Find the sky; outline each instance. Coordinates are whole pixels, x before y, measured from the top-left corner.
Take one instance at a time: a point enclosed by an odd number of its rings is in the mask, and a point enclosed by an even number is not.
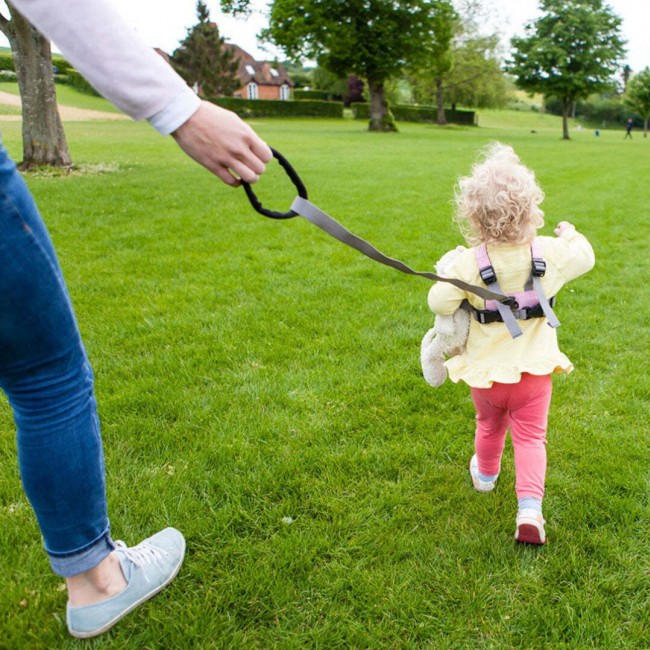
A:
[[[171,53],[185,35],[188,28],[196,22],[196,0],[175,0],[163,3],[159,0],[111,0],[114,6],[147,43]],[[252,0],[252,4],[256,9],[250,17],[236,19],[222,14],[219,8],[219,0],[205,0],[212,18],[218,25],[221,33],[227,41],[235,43],[258,59],[284,58],[281,52],[258,42],[256,36],[266,24],[265,13],[269,0]],[[639,71],[650,64],[650,39],[647,31],[650,25],[650,3],[643,0],[608,0],[607,4],[623,19],[622,32],[628,43],[627,61],[634,71]],[[523,34],[523,25],[537,16],[537,0],[484,0],[484,5],[490,8],[492,29],[503,33],[506,45],[512,35]],[[4,37],[0,34],[0,44],[6,44]],[[4,3],[0,1],[0,9],[5,12]]]

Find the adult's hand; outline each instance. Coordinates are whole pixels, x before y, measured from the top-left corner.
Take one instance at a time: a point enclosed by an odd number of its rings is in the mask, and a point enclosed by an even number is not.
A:
[[[256,134],[254,130],[234,113],[204,100],[198,110],[172,134],[178,145],[192,158],[216,175],[225,183],[234,187],[240,186],[242,180],[254,184],[265,170],[265,165],[273,156],[267,144]]]

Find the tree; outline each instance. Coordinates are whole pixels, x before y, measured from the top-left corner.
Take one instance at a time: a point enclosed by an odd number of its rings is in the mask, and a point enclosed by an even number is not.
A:
[[[313,72],[313,85],[314,89],[328,93],[331,98],[336,98],[341,100],[348,91],[348,83],[347,74],[344,78],[339,76],[322,67],[316,67]]]
[[[627,86],[630,79],[632,75],[632,69],[629,64],[625,64],[622,69],[621,73],[623,85],[623,93],[627,92]]]
[[[447,104],[481,108],[501,108],[506,102],[508,94],[507,82],[498,57],[499,35],[486,36],[479,35],[456,40],[452,45],[450,54],[453,64],[442,78],[442,87]],[[407,75],[411,85],[415,102],[422,104],[436,103],[436,80],[427,75],[426,70],[419,73]]]
[[[455,104],[481,108],[494,108],[503,106],[507,98],[507,83],[498,56],[499,36],[495,34],[484,36],[478,35],[467,38],[453,45],[452,50],[454,65],[446,76],[445,84],[447,100]]]
[[[285,50],[290,59],[316,59],[320,65],[341,78],[353,73],[366,80],[370,96],[371,113],[370,130],[391,131],[397,130],[385,99],[384,84],[401,72],[407,63],[417,61],[423,52],[422,43],[428,43],[433,37],[433,20],[442,4],[448,2],[425,0],[274,0],[271,5],[269,28],[263,32],[263,36]],[[223,9],[236,13],[245,10],[248,5],[247,0],[222,0]]]
[[[643,71],[631,77],[627,85],[627,91],[625,101],[643,120],[644,124],[644,137],[647,137],[648,131],[648,125],[650,118],[650,68],[646,67]]]
[[[237,75],[239,60],[234,58],[234,53],[224,47],[225,39],[220,36],[217,25],[210,21],[209,10],[204,2],[197,0],[197,13],[198,23],[187,30],[187,35],[172,55],[171,60],[173,66],[189,85],[197,87],[203,96],[229,96],[241,86]]]
[[[453,58],[451,50],[451,44],[458,25],[458,15],[449,2],[438,2],[438,8],[432,20],[432,32],[433,38],[423,44],[423,52],[422,57],[435,84],[435,94],[437,110],[437,124],[442,125],[447,124],[444,107],[444,81],[445,77],[453,67]]]
[[[307,87],[311,88],[313,85],[313,79],[314,67],[307,67],[288,60],[286,60],[281,62],[289,76],[290,76],[294,83],[294,89],[299,89]]]
[[[507,69],[516,76],[517,85],[523,89],[557,97],[561,100],[563,120],[563,139],[569,140],[568,119],[570,110],[575,101],[612,86],[614,74],[618,67],[618,61],[625,54],[624,42],[620,35],[621,19],[601,0],[541,0],[539,5],[544,14],[533,23],[526,26],[526,36],[512,38],[512,60],[508,62]]]
[[[70,167],[72,163],[57,105],[52,62],[50,42],[21,14],[8,1],[9,19],[0,12],[0,29],[8,39],[12,50],[22,105],[22,125],[23,159],[19,165],[20,169],[42,166]]]
[[[455,17],[448,16],[448,25],[453,28],[452,40],[448,49],[441,48],[439,56],[434,58],[434,63],[420,70],[410,71],[407,77],[412,89],[414,99],[419,103],[426,104],[437,103],[441,114],[443,94],[447,104],[477,107],[498,107],[504,105],[507,97],[507,86],[500,59],[500,34],[485,35],[483,26],[491,21],[492,7],[485,8],[481,0],[454,0]]]

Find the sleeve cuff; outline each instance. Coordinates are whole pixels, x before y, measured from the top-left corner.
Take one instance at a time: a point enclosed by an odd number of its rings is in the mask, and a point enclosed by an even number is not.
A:
[[[174,98],[166,107],[147,118],[151,125],[162,135],[169,135],[177,129],[189,119],[198,109],[201,103],[200,98],[189,88]]]

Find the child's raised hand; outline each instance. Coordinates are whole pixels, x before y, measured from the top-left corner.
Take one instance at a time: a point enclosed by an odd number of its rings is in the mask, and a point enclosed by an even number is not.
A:
[[[555,235],[557,236],[561,236],[561,235],[564,231],[568,229],[571,229],[575,230],[575,226],[569,222],[567,221],[560,221],[554,231]]]

